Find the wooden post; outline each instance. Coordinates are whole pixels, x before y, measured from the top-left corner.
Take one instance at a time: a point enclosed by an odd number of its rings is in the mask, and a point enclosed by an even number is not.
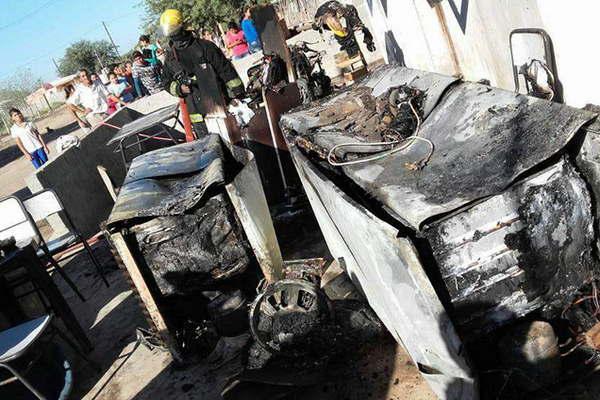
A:
[[[147,284],[122,234],[120,233],[114,233],[110,235],[110,240],[118,253],[143,303],[159,334],[169,348],[173,357],[179,362],[183,362],[183,356],[179,353],[179,348],[175,339],[170,333],[168,326],[160,311],[158,304],[151,290]]]

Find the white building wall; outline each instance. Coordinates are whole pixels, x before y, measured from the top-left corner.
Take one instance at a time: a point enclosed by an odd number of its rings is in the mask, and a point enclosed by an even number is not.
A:
[[[458,15],[455,14],[449,0],[445,0],[441,4],[448,34],[444,32],[442,20],[434,8],[425,0],[387,0],[387,18],[380,0],[372,0],[375,33],[381,45],[385,47],[384,35],[386,30],[391,30],[404,54],[406,65],[412,68],[422,69],[451,75],[459,73],[469,80],[489,79],[493,85],[507,89],[513,89],[512,65],[510,60],[509,35],[513,29],[523,27],[542,27],[542,20],[538,10],[536,0],[452,0]],[[457,63],[453,59],[451,47],[453,46]],[[466,22],[464,33],[460,22]]]
[[[600,53],[594,41],[600,36],[600,25],[598,21],[598,15],[600,15],[600,2],[587,0],[571,0],[567,2],[546,0],[538,0],[538,5],[545,28],[553,40],[557,63],[557,73],[563,85],[565,103],[582,108],[586,103],[600,104],[600,87],[597,74],[600,69]]]

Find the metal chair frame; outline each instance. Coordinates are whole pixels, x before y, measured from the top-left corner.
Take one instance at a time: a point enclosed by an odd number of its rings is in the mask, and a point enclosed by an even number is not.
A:
[[[50,253],[37,226],[26,209],[21,200],[14,196],[9,196],[0,200],[0,203],[11,200],[16,202],[19,206],[24,218],[23,220],[13,225],[3,228],[0,232],[5,232],[19,225],[26,223],[31,227],[32,232],[36,237],[32,236],[31,238],[37,241],[44,254],[46,259],[71,288],[82,301],[85,301],[85,299],[78,289],[76,285],[66,273],[54,259]]]
[[[23,355],[37,342],[46,334],[49,336],[46,346],[54,340],[55,336],[58,336],[70,347],[85,361],[96,370],[99,369],[97,365],[85,355],[83,351],[63,332],[53,323],[54,316],[51,313],[43,317],[47,317],[45,324],[34,338],[31,338],[24,348],[18,352],[4,359],[0,358],[0,368],[3,368],[7,370],[33,394],[40,400],[47,400],[47,398],[34,387],[25,377],[27,370],[39,359],[37,358],[31,362],[26,371],[20,372],[9,363],[19,358]]]
[[[76,228],[71,219],[62,202],[54,190],[50,189],[44,189],[23,200],[22,204],[33,225],[41,245],[42,250],[54,261],[53,257],[53,253],[49,248],[38,227],[32,215],[32,210],[27,209],[27,202],[46,193],[50,193],[53,197],[60,209],[60,210],[49,213],[37,220],[46,219],[52,215],[59,214],[63,214],[64,220],[68,229],[70,234],[74,236],[77,240],[72,244],[82,244],[84,248],[68,256],[70,257],[74,256],[84,250],[86,251],[101,278],[106,286],[109,287],[109,284],[106,278],[102,267],[94,255],[91,248],[87,242]],[[58,252],[57,250],[54,254]]]

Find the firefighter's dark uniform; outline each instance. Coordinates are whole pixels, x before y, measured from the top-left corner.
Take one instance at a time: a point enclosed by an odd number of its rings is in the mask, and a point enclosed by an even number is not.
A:
[[[225,56],[221,50],[212,42],[195,38],[189,31],[183,31],[171,37],[170,48],[167,52],[163,70],[163,81],[165,89],[174,96],[181,97],[185,100],[193,127],[198,137],[208,134],[204,118],[206,113],[211,111],[217,103],[227,104],[231,99],[243,96],[245,92],[243,84],[231,62]],[[191,94],[183,94],[181,90],[182,83],[191,87]]]

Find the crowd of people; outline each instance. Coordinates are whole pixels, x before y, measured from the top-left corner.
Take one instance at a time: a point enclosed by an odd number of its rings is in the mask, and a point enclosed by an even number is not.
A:
[[[126,62],[114,65],[110,68],[105,68],[99,73],[82,68],[78,73],[75,82],[64,87],[66,104],[74,119],[84,131],[88,132],[121,107],[137,99],[160,92],[167,86],[163,76],[166,55],[166,51],[158,42],[154,43],[148,35],[140,35],[137,48]],[[195,38],[211,42],[227,59],[238,60],[262,50],[262,45],[251,15],[251,9],[247,8],[239,23],[234,21],[229,23],[227,32],[221,36],[214,34],[210,29],[203,29],[197,32],[188,31]],[[27,122],[18,109],[12,109],[9,113],[14,124],[11,131],[20,150],[32,163],[36,169],[42,166],[48,159],[49,150],[33,123]]]

